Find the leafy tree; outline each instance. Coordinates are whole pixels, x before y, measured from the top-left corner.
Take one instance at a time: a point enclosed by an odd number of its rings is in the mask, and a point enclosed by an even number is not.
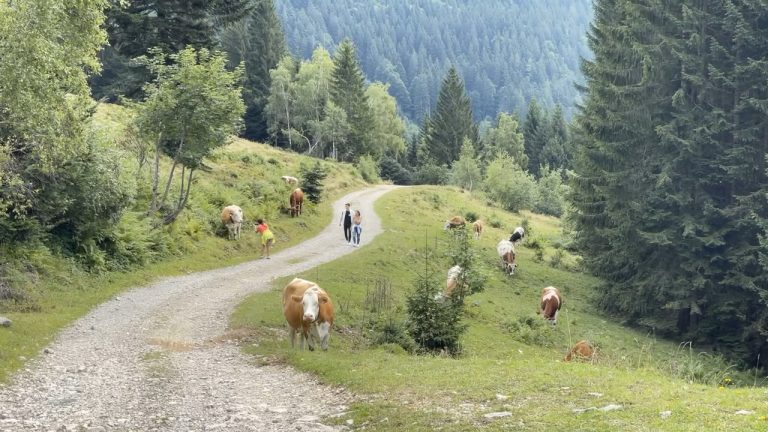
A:
[[[386,152],[397,155],[401,153],[405,150],[405,126],[402,120],[397,113],[397,104],[395,99],[388,94],[389,85],[376,82],[368,86],[366,90],[366,94],[370,111],[372,115],[372,123],[370,127],[370,133],[373,145],[371,149],[371,155],[379,159]]]
[[[281,59],[276,68],[270,71],[271,82],[271,86],[265,111],[267,115],[268,131],[274,142],[279,145],[282,142],[281,138],[286,138],[288,148],[294,148],[293,142],[289,131],[293,129],[292,125],[294,114],[295,89],[294,82],[295,77],[298,68],[296,63],[291,56],[286,55]]]
[[[259,0],[253,2],[252,8],[245,18],[226,26],[220,36],[222,47],[228,54],[230,67],[234,68],[242,62],[245,66],[244,100],[246,104],[243,136],[251,140],[266,140],[269,136],[266,115],[264,111],[271,84],[270,70],[276,67],[278,63],[287,52],[284,34],[272,0]]]
[[[87,137],[88,121],[93,109],[86,80],[87,74],[99,71],[98,51],[107,39],[102,27],[106,3],[101,1],[81,2],[52,2],[40,0],[20,0],[0,3],[0,107],[2,118],[0,125],[0,237],[3,241],[18,241],[37,236],[61,223],[89,223],[84,216],[77,221],[69,218],[77,209],[78,193],[68,188],[51,188],[59,177],[75,184],[90,181],[76,176],[82,171],[68,171],[71,165],[89,163],[95,169],[100,169],[102,160],[94,156]],[[93,193],[100,194],[99,184],[90,186]]]
[[[243,70],[241,66],[230,72],[226,70],[226,60],[222,54],[212,54],[205,49],[198,51],[190,47],[168,57],[172,62],[170,67],[163,54],[157,53],[147,63],[157,77],[156,81],[145,87],[146,100],[138,105],[139,113],[137,122],[142,133],[156,143],[150,212],[165,208],[168,196],[177,168],[181,167],[180,184],[177,197],[164,217],[164,223],[173,222],[183,209],[191,191],[194,172],[202,167],[203,159],[214,149],[227,143],[231,134],[237,132],[245,107],[241,97],[241,83]],[[162,152],[172,157],[172,165],[163,193],[159,194],[159,159]]]
[[[563,185],[562,175],[559,169],[551,169],[545,165],[542,169],[537,184],[534,202],[532,210],[538,213],[550,215],[558,217],[562,216],[565,210],[566,206],[565,198],[567,193],[567,186]]]
[[[495,127],[491,127],[488,131],[485,137],[482,155],[483,160],[488,161],[500,152],[510,156],[525,170],[528,166],[528,158],[525,153],[524,138],[523,134],[519,131],[519,123],[516,115],[511,115],[503,112],[498,115]]]
[[[425,138],[428,149],[436,163],[450,165],[458,158],[461,146],[465,138],[469,139],[474,146],[478,141],[478,131],[473,119],[470,100],[465,91],[464,85],[453,66],[446,73],[439,95],[435,112],[431,115],[428,133]]]
[[[452,183],[468,190],[471,192],[475,185],[481,184],[482,180],[482,174],[477,162],[473,146],[469,139],[465,138],[459,158],[454,164],[451,170]]]
[[[341,154],[341,160],[352,160],[363,154],[370,154],[372,149],[372,142],[368,130],[373,122],[365,89],[365,79],[357,59],[354,46],[348,38],[341,43],[334,56],[334,68],[331,75],[331,99],[335,105],[341,108],[346,114],[350,129],[349,145],[347,153]]]
[[[491,199],[498,203],[506,209],[514,212],[525,209],[530,209],[533,204],[536,183],[532,176],[520,168],[518,164],[508,155],[501,153],[487,166],[485,177],[483,183],[483,188]]]

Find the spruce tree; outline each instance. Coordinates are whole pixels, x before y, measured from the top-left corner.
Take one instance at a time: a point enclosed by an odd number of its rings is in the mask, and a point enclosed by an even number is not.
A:
[[[334,56],[334,66],[331,76],[331,87],[330,92],[332,102],[343,110],[347,115],[347,120],[351,129],[348,144],[348,153],[340,155],[342,160],[354,160],[361,155],[370,153],[372,147],[371,138],[367,132],[372,125],[373,121],[365,92],[366,88],[365,79],[356,56],[354,45],[349,39],[345,39],[338,48]]]
[[[251,140],[265,141],[269,137],[266,115],[264,111],[271,83],[270,72],[287,52],[283,31],[272,0],[259,0],[254,2],[253,8],[244,19],[226,27],[221,33],[221,45],[228,54],[231,67],[235,67],[242,62],[245,64],[245,72],[244,99],[246,103],[243,136]]]
[[[441,87],[435,112],[432,114],[429,126],[429,132],[426,136],[426,141],[430,154],[438,164],[451,165],[458,157],[465,138],[469,139],[474,147],[478,142],[478,130],[473,118],[471,104],[469,97],[465,91],[464,85],[455,68],[451,67],[446,74]]]
[[[535,99],[531,99],[528,106],[523,126],[523,131],[525,147],[525,152],[528,158],[528,164],[527,171],[538,178],[540,166],[545,163],[542,157],[542,153],[549,138],[549,128],[546,116],[542,111]]]

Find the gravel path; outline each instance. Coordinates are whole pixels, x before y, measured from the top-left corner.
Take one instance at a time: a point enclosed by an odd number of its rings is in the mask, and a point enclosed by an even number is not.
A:
[[[284,366],[257,366],[224,336],[228,318],[235,306],[248,294],[268,290],[272,279],[301,272],[357,250],[346,245],[337,219],[345,201],[364,214],[363,245],[383,230],[372,203],[395,186],[380,186],[349,194],[334,204],[334,221],[318,236],[295,247],[274,253],[271,260],[258,260],[231,267],[160,280],[148,286],[134,289],[101,305],[60,333],[55,341],[12,380],[11,385],[0,387],[0,431],[331,431],[345,429],[321,424],[321,417],[342,414],[353,396],[343,389],[320,385],[313,377]]]

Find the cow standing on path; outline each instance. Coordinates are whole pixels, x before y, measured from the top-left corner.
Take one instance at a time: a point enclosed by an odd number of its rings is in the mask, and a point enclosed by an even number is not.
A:
[[[333,324],[334,314],[333,304],[328,294],[313,282],[298,278],[294,278],[283,290],[283,302],[284,315],[289,325],[289,337],[291,341],[291,346],[295,347],[295,333],[300,332],[300,347],[303,351],[305,340],[310,351],[314,350],[315,340],[319,341],[322,350],[327,350],[331,328]]]

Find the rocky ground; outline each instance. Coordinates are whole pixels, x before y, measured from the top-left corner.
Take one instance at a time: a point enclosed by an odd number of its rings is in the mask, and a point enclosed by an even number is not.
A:
[[[354,397],[344,389],[322,386],[313,377],[284,366],[260,366],[244,355],[226,333],[227,320],[236,304],[250,293],[268,290],[272,279],[300,272],[357,250],[346,245],[336,219],[320,235],[295,247],[274,253],[271,260],[258,260],[231,267],[160,280],[148,286],[133,289],[103,304],[65,330],[7,386],[0,387],[0,431],[326,431],[343,430],[345,426],[328,426],[322,422],[330,416],[342,416]],[[340,211],[346,201],[364,214],[363,245],[381,232],[381,225],[373,210],[373,201],[394,187],[381,186],[349,194],[333,205]]]

